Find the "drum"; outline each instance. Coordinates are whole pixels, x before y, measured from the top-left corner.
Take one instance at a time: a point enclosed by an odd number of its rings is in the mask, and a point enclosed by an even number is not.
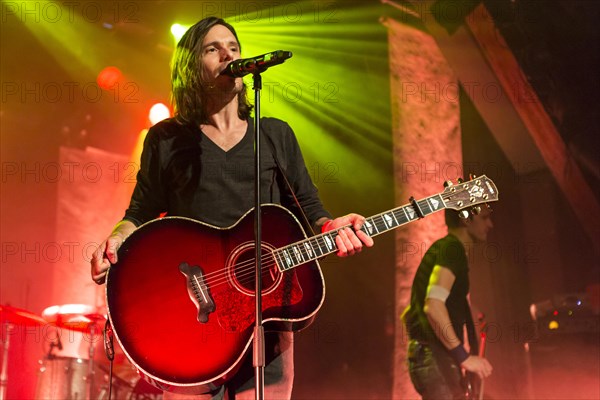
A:
[[[128,362],[121,365],[117,365],[113,367],[113,378],[112,399],[135,400],[162,400],[162,391],[156,388],[145,381],[138,375],[133,366]],[[98,400],[108,400],[108,370],[104,375],[105,380],[97,399]]]
[[[126,381],[117,376],[113,374],[112,388],[111,399],[128,399],[132,390],[133,386]],[[108,380],[108,371],[104,376],[104,380],[102,384],[98,395],[96,400],[108,400],[109,387]]]
[[[36,390],[36,399],[84,399],[88,398],[86,384],[86,377],[88,373],[88,361],[80,358],[60,357],[45,358],[41,363],[42,365],[39,371],[38,380]]]
[[[139,377],[131,392],[128,396],[126,400],[162,400],[162,391],[146,382],[145,380]]]

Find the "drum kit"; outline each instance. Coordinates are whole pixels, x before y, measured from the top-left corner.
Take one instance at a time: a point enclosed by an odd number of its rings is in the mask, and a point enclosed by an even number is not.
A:
[[[103,331],[107,316],[97,312],[92,306],[80,304],[65,304],[46,308],[40,316],[25,310],[5,305],[0,305],[0,325],[2,329],[2,354],[0,378],[0,400],[6,399],[6,393],[11,371],[7,371],[11,335],[11,331],[17,327],[38,327],[43,329],[45,339],[49,344],[47,352],[39,362],[40,366],[37,379],[36,392],[36,399],[73,399],[108,400],[109,386],[109,362],[103,351]],[[113,366],[112,399],[141,400],[153,400],[162,399],[162,392],[147,383],[140,377],[121,351],[117,347]]]

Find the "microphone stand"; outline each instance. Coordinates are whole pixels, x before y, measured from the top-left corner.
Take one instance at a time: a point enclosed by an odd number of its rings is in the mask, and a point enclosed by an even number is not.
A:
[[[264,378],[265,356],[265,345],[264,328],[262,324],[262,264],[261,260],[262,254],[261,236],[262,228],[261,207],[260,170],[260,92],[262,88],[262,78],[259,69],[253,73],[253,87],[255,94],[255,118],[254,122],[255,144],[255,222],[254,226],[255,232],[255,321],[253,347],[253,365],[255,372],[255,399],[260,400],[264,399]]]
[[[262,400],[264,396],[265,339],[264,334],[264,328],[262,324],[262,252],[261,237],[262,227],[260,175],[261,177],[260,160],[260,92],[262,88],[262,78],[260,74],[271,66],[280,64],[292,56],[292,52],[279,50],[253,58],[236,60],[230,63],[222,73],[239,77],[249,73],[253,73],[253,89],[255,93],[255,118],[254,122],[255,144],[255,219],[254,223],[255,235],[255,325],[253,333],[253,364],[255,371],[255,389],[256,400]]]

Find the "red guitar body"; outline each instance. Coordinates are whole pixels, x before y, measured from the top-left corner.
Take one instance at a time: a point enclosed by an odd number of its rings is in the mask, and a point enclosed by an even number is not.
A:
[[[110,321],[118,341],[128,357],[145,379],[157,387],[174,392],[195,394],[202,393],[226,382],[236,371],[252,340],[255,321],[254,274],[254,212],[250,211],[231,227],[222,229],[187,218],[169,217],[146,223],[124,242],[118,253],[118,263],[112,266],[107,277],[106,295]],[[262,242],[263,276],[263,316],[266,330],[298,330],[310,324],[324,300],[324,280],[318,264],[315,260],[281,273],[273,258],[271,250],[305,239],[305,233],[295,217],[283,207],[265,204],[262,208],[263,234]]]

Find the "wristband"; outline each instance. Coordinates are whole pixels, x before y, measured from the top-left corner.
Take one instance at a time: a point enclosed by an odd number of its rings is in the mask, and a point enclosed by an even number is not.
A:
[[[449,351],[449,352],[452,357],[459,365],[466,360],[469,356],[469,355],[461,344],[450,350]]]
[[[329,219],[323,224],[321,228],[321,232],[324,233],[328,231],[328,227],[333,223],[333,220]]]

